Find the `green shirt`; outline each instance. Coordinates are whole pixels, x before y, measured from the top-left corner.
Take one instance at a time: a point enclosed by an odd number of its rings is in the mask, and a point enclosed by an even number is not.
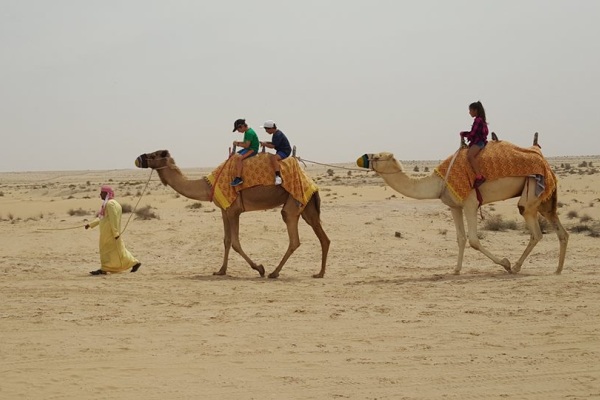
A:
[[[244,137],[243,142],[250,142],[250,147],[249,145],[248,149],[252,149],[257,155],[259,151],[259,140],[257,135],[253,129],[252,128],[248,128],[248,130],[244,133]]]

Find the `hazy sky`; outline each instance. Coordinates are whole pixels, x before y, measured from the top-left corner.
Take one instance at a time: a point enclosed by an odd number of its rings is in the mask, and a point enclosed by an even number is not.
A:
[[[481,99],[486,109],[490,130],[519,145],[529,146],[536,130],[546,156],[600,155],[600,1],[566,0],[447,0],[431,1],[375,0],[258,0],[254,1],[112,0],[0,0],[0,126],[1,144],[0,171],[108,169],[133,168],[133,160],[141,153],[168,148],[181,167],[211,167],[224,160],[232,140],[241,140],[242,134],[232,132],[234,119],[244,117],[263,140],[269,137],[260,126],[266,119],[274,119],[304,159],[332,163],[352,161],[365,152],[392,151],[400,160],[443,159],[454,152],[458,144],[458,132],[471,127],[467,104]]]

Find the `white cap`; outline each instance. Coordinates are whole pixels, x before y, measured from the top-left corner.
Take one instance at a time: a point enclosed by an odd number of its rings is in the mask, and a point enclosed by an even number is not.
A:
[[[272,128],[276,126],[275,122],[271,120],[266,120],[261,127],[264,128]]]

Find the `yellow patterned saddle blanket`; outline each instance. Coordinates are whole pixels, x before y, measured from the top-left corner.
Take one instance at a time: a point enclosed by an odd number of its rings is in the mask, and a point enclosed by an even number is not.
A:
[[[543,156],[539,147],[535,146],[527,148],[522,148],[506,141],[490,141],[482,151],[477,156],[481,170],[487,181],[491,181],[505,177],[521,177],[532,176],[536,178],[540,190],[536,192],[542,201],[550,197],[556,188],[557,180],[548,162]],[[446,184],[450,191],[461,201],[465,199],[473,189],[475,175],[467,158],[467,149],[460,149],[448,175]],[[447,172],[454,155],[452,155],[438,166],[435,171],[442,179],[446,179]]]
[[[235,201],[239,191],[252,187],[274,185],[275,174],[267,153],[260,153],[243,161],[242,176],[244,183],[233,188],[230,184],[236,174],[236,166],[233,156],[220,165],[205,178],[214,189],[213,198],[221,208],[226,209]],[[318,188],[312,179],[301,169],[297,159],[292,156],[280,161],[280,170],[283,181],[282,186],[303,208]]]

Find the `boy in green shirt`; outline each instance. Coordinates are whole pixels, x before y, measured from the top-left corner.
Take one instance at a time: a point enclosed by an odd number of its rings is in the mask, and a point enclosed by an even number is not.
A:
[[[244,159],[254,156],[258,154],[259,146],[259,142],[258,137],[253,129],[248,127],[244,119],[237,119],[234,123],[234,127],[233,132],[237,132],[244,133],[244,137],[243,141],[233,141],[233,145],[241,147],[243,148],[235,155],[236,159],[237,177],[231,182],[231,186],[237,186],[243,184],[242,173],[243,165],[242,163]]]

